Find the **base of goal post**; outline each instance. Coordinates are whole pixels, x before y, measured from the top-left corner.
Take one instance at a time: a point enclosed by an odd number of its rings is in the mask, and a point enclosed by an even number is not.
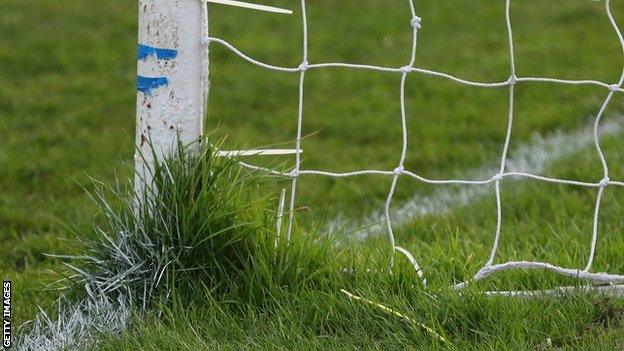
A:
[[[572,286],[561,287],[552,289],[542,290],[518,291],[487,291],[483,294],[488,297],[496,297],[500,296],[505,297],[533,298],[540,297],[559,297],[577,293],[593,294],[610,297],[624,298],[624,285],[616,285],[611,284],[607,285]]]

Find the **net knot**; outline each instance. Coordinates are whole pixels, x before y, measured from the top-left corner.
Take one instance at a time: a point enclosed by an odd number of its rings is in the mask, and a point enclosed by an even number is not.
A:
[[[400,72],[404,74],[411,72],[412,68],[413,67],[408,66],[404,66],[400,68]]]
[[[609,185],[610,181],[609,177],[607,176],[605,177],[601,180],[599,184],[600,184],[601,187],[607,187]]]
[[[202,39],[202,44],[204,45],[208,45],[211,41],[211,37],[207,36],[204,36]]]
[[[511,85],[515,85],[517,81],[517,76],[514,74],[513,74],[509,77],[508,82],[508,84]]]
[[[291,178],[295,178],[299,177],[300,174],[298,170],[294,169],[289,173],[289,175]]]
[[[410,23],[412,27],[416,29],[420,29],[421,27],[421,23],[420,25],[421,19],[421,18],[417,16],[415,16],[411,19]]]
[[[609,86],[609,89],[614,92],[616,92],[620,90],[621,88],[619,84],[613,84]]]
[[[499,173],[497,174],[495,174],[491,179],[494,181],[501,181],[503,178],[503,174]]]
[[[394,174],[398,176],[403,174],[404,170],[404,167],[403,166],[399,166],[393,170]]]
[[[306,71],[309,67],[309,63],[307,61],[303,61],[299,66],[298,68],[300,72],[301,71],[303,72]]]

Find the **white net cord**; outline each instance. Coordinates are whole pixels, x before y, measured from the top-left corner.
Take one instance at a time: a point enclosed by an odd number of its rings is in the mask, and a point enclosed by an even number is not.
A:
[[[242,59],[254,65],[270,70],[293,73],[299,76],[295,163],[291,172],[282,172],[254,165],[242,163],[246,167],[286,177],[291,179],[290,196],[288,202],[288,226],[285,237],[289,239],[293,228],[298,178],[303,175],[310,175],[342,178],[372,175],[380,175],[393,178],[385,202],[383,222],[384,221],[391,250],[390,267],[393,263],[397,252],[405,255],[414,267],[423,284],[427,284],[421,268],[410,252],[396,245],[390,210],[399,178],[405,176],[426,184],[441,185],[450,184],[470,186],[480,186],[493,184],[496,198],[496,228],[489,256],[483,267],[477,271],[471,279],[454,285],[454,289],[461,289],[473,281],[479,281],[498,272],[513,269],[536,269],[549,270],[562,275],[582,279],[595,284],[615,284],[624,283],[624,275],[589,272],[595,257],[601,204],[605,190],[609,186],[624,186],[624,182],[610,180],[608,163],[601,148],[599,130],[601,119],[615,94],[624,93],[624,70],[615,84],[596,80],[575,80],[545,77],[516,76],[516,71],[513,34],[511,16],[511,0],[505,0],[505,19],[508,42],[510,66],[509,77],[505,82],[482,82],[463,79],[446,73],[415,67],[418,42],[418,33],[421,28],[421,18],[417,16],[413,0],[408,0],[410,17],[409,24],[412,29],[411,49],[408,63],[401,67],[388,67],[372,65],[336,62],[318,63],[308,63],[308,23],[305,0],[300,0],[303,29],[302,61],[298,67],[281,67],[258,61],[240,51],[225,40],[210,36],[204,39],[206,43],[221,45]],[[347,172],[335,172],[301,168],[301,145],[304,116],[305,79],[307,71],[337,67],[384,72],[401,75],[399,94],[402,146],[397,166],[391,170],[366,169]],[[456,83],[468,86],[483,88],[508,88],[509,92],[508,118],[505,139],[502,149],[499,172],[486,179],[429,179],[406,169],[404,165],[408,150],[408,137],[405,89],[406,80],[411,73],[444,78]],[[593,132],[593,141],[603,169],[603,176],[601,180],[594,182],[549,177],[525,172],[506,172],[506,165],[514,122],[514,92],[516,84],[534,82],[549,84],[597,86],[608,90],[607,95],[595,118]],[[512,261],[494,264],[498,249],[503,219],[501,192],[501,184],[506,177],[526,178],[550,183],[589,188],[595,188],[597,192],[593,220],[593,228],[587,265],[582,269],[561,267],[544,262]],[[605,10],[609,21],[619,41],[624,58],[624,39],[611,11],[610,0],[604,0]],[[500,292],[505,296],[515,292]]]

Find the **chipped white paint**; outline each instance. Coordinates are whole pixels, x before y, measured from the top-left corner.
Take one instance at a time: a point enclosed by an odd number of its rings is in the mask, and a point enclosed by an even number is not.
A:
[[[153,159],[150,143],[152,144],[157,157],[162,157],[175,148],[178,139],[184,144],[190,144],[198,141],[203,134],[203,122],[208,85],[208,59],[207,50],[208,20],[206,3],[195,0],[139,0],[139,43],[160,49],[172,49],[177,51],[177,57],[166,60],[158,59],[154,54],[138,61],[138,75],[150,78],[165,77],[168,83],[152,89],[149,93],[137,91],[136,147],[135,164],[137,174],[135,180],[136,189],[140,193],[145,183],[151,181],[148,170]]]

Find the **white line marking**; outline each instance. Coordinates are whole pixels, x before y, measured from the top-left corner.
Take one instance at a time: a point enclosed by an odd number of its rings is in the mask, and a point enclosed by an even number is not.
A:
[[[62,296],[57,301],[57,310],[54,316],[46,314],[44,310],[39,307],[39,312],[35,319],[21,325],[17,331],[19,338],[17,338],[15,348],[20,351],[33,350],[50,351],[78,349],[82,346],[91,345],[103,334],[117,335],[127,330],[132,316],[132,308],[126,298],[120,295],[116,300],[105,295],[98,295],[73,302]]]
[[[547,166],[558,160],[575,153],[592,145],[593,141],[593,125],[589,125],[567,134],[560,130],[555,131],[545,137],[536,134],[527,142],[512,150],[513,155],[507,161],[507,172],[530,172],[536,175],[544,172]],[[468,205],[477,198],[488,194],[492,190],[490,186],[472,186],[453,189],[442,187],[426,196],[416,194],[394,211],[392,216],[393,226],[397,229],[408,224],[416,218],[443,213],[453,209]],[[379,220],[383,218],[383,211],[376,211],[360,219],[350,220],[340,216],[336,218],[328,224],[326,231],[333,232],[339,229],[343,232],[350,229],[344,227],[344,223],[352,223],[349,227],[354,230],[352,235],[359,239],[364,239],[370,236],[384,233],[385,227],[383,222]],[[616,135],[624,130],[624,118],[618,118],[611,121],[605,121],[598,132],[604,137]],[[480,167],[466,172],[476,179],[486,178],[495,173],[497,169],[490,167]]]

